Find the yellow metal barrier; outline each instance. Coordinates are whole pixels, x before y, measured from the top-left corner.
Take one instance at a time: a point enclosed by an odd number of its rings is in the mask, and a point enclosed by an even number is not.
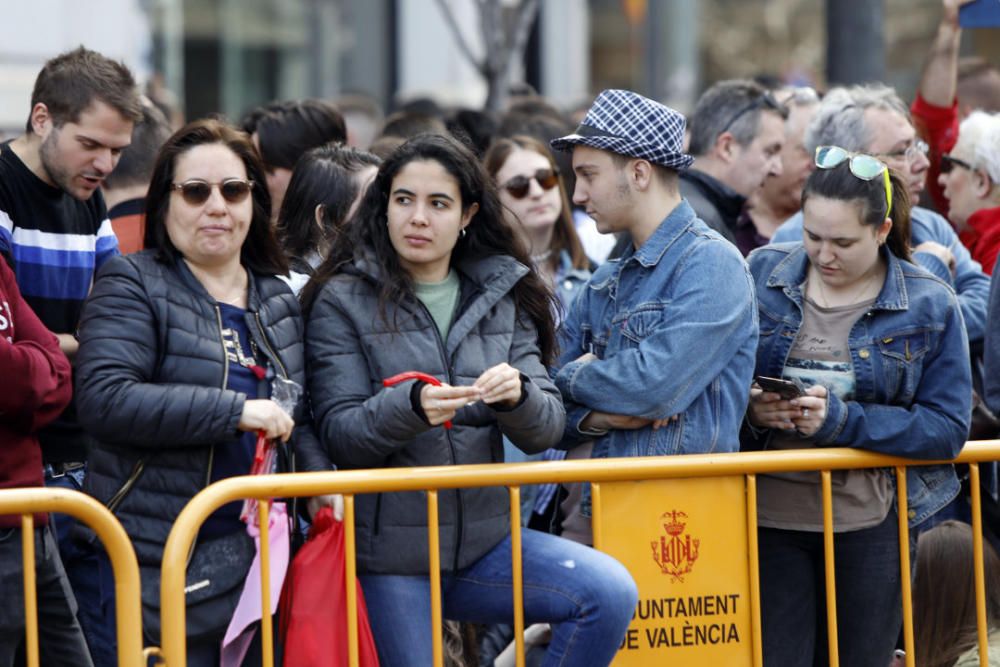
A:
[[[140,586],[139,569],[131,542],[117,519],[101,504],[88,495],[73,490],[50,488],[0,489],[0,514],[21,514],[25,596],[26,650],[29,667],[37,667],[39,663],[37,596],[35,584],[34,523],[32,514],[52,512],[71,515],[95,531],[105,547],[114,571],[117,618],[118,667],[145,667],[142,644]]]
[[[604,545],[599,527],[602,482],[743,476],[747,479],[747,523],[749,530],[752,611],[753,665],[761,667],[758,566],[756,548],[756,475],[780,472],[821,471],[823,493],[830,664],[838,666],[833,561],[833,532],[830,471],[878,467],[895,469],[898,488],[899,536],[906,666],[914,667],[913,637],[905,467],[945,462],[918,461],[844,448],[820,449],[554,462],[303,473],[231,478],[213,484],[193,498],[178,517],[166,543],[161,582],[162,653],[168,667],[186,666],[184,587],[186,557],[199,528],[212,512],[229,502],[245,498],[299,497],[344,493],[350,654],[351,666],[358,665],[356,618],[353,501],[356,494],[402,491],[427,491],[434,664],[442,665],[440,567],[437,516],[437,490],[502,485],[510,488],[517,664],[523,666],[523,613],[521,593],[520,524],[519,488],[525,484],[591,482],[594,509],[595,547]],[[987,666],[987,644],[978,461],[1000,460],[1000,440],[970,442],[954,462],[970,464],[976,558],[974,562],[981,665]],[[267,559],[268,541],[261,536],[262,560]],[[266,527],[266,502],[261,502],[261,525]],[[264,665],[272,665],[270,651],[265,648]]]

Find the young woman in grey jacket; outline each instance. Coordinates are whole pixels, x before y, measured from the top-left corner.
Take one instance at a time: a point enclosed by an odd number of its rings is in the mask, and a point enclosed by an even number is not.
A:
[[[327,259],[302,295],[308,314],[306,337],[309,392],[318,436],[339,469],[501,463],[503,434],[528,453],[544,450],[560,440],[566,414],[545,367],[555,356],[550,293],[530,266],[528,254],[505,221],[493,184],[471,152],[451,138],[424,134],[399,147],[383,164],[348,228],[349,240]],[[631,617],[638,593],[630,574],[616,560],[594,550],[538,531],[523,531],[525,622],[551,622],[554,631],[545,664],[597,665],[611,662]],[[426,500],[422,492],[359,495],[356,516],[358,566],[381,663],[388,666],[432,663]],[[442,491],[439,506],[443,617],[485,624],[512,619],[511,548],[507,493],[502,487]],[[440,386],[412,379],[386,388],[382,380],[406,371],[420,371],[440,380]]]

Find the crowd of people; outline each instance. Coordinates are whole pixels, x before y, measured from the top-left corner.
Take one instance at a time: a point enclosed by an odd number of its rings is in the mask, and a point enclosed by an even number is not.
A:
[[[538,95],[519,94],[502,115],[413,101],[387,117],[366,97],[275,102],[250,111],[237,125],[215,117],[179,124],[138,92],[128,68],[84,47],[48,60],[36,79],[25,132],[0,147],[0,364],[10,385],[0,396],[0,487],[60,486],[85,491],[113,511],[133,543],[140,564],[145,641],[159,644],[159,570],[167,534],[184,504],[213,481],[254,472],[343,470],[842,446],[930,461],[952,460],[971,436],[1000,436],[1000,287],[990,282],[1000,243],[1000,75],[986,65],[960,61],[959,0],[943,0],[944,14],[911,106],[885,84],[842,86],[821,92],[765,78],[718,81],[704,92],[689,117],[630,90],[604,90],[576,121]],[[533,629],[529,664],[610,664],[632,619],[639,591],[626,567],[592,547],[590,485],[544,484],[522,492],[525,620]],[[823,663],[827,650],[822,509],[818,473],[775,473],[757,481],[763,663],[782,667]],[[833,473],[838,650],[843,665],[884,667],[892,662],[902,623],[895,477],[885,469]],[[917,664],[945,667],[977,661],[967,475],[953,464],[909,467],[906,489],[914,555]],[[512,640],[510,505],[502,488],[441,491],[439,498],[442,602],[451,665],[492,665]],[[358,495],[355,512],[358,572],[381,665],[432,664],[426,499],[418,492]],[[38,515],[34,527],[41,659],[45,665],[115,665],[114,582],[108,557],[89,529],[64,516]],[[231,621],[255,553],[252,514],[235,502],[214,512],[199,533],[187,568],[209,583],[188,595],[188,660],[191,665],[256,664],[261,650],[230,652]],[[24,646],[20,521],[0,516],[0,667],[19,664]],[[995,467],[983,466],[989,642],[1000,648],[1000,507]],[[324,507],[343,518],[343,499],[331,494],[279,509],[290,539]]]

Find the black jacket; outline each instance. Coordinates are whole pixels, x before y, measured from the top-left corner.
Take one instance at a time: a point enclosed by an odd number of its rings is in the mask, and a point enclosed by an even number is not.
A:
[[[511,289],[529,270],[508,256],[492,256],[457,266],[462,286],[459,310],[444,342],[428,310],[412,296],[392,305],[386,318],[379,316],[377,266],[369,260],[357,260],[347,271],[332,278],[320,291],[309,315],[306,335],[310,394],[317,431],[333,462],[340,468],[388,468],[503,462],[502,434],[527,453],[545,450],[560,441],[566,417],[562,402],[541,361],[535,325],[517,312]],[[357,559],[360,573],[412,574],[428,573],[427,506],[424,492],[361,494],[356,499]],[[440,491],[439,500],[441,568],[448,572],[473,564],[509,534],[509,496],[503,487]],[[385,389],[381,380],[404,371],[423,371],[453,385],[471,385],[482,372],[504,361],[521,372],[525,399],[511,410],[500,410],[478,402],[457,411],[451,430],[429,426],[413,409],[410,396],[413,381]]]
[[[689,203],[698,217],[732,243],[736,244],[735,232],[738,218],[746,203],[746,198],[739,194],[717,179],[699,170],[691,168],[680,172],[679,181],[680,193]]]
[[[234,443],[246,395],[225,388],[227,363],[221,335],[221,316],[216,303],[182,261],[167,263],[156,260],[152,250],[110,260],[100,272],[85,307],[80,329],[80,347],[76,364],[76,388],[81,424],[99,442],[90,453],[86,490],[113,511],[132,540],[141,564],[159,564],[168,532],[181,509],[208,481],[214,449]],[[304,387],[303,324],[297,300],[280,279],[249,273],[247,325],[258,347],[268,359],[268,376],[285,375]],[[317,470],[330,468],[311,430],[303,399],[295,417],[298,424],[292,441],[298,469]]]

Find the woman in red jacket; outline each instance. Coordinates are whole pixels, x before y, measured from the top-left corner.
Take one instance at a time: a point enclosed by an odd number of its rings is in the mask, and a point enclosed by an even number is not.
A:
[[[4,260],[0,260],[0,370],[4,389],[0,393],[0,488],[43,487],[41,451],[36,432],[57,417],[69,403],[72,391],[70,364],[60,349],[57,338],[44,326],[20,295],[13,272]],[[35,561],[37,588],[40,660],[44,665],[92,665],[91,660],[76,614],[76,604],[45,514],[35,515]],[[0,625],[0,667],[13,665],[18,650],[25,638],[25,617],[20,517],[15,515],[0,516]]]

